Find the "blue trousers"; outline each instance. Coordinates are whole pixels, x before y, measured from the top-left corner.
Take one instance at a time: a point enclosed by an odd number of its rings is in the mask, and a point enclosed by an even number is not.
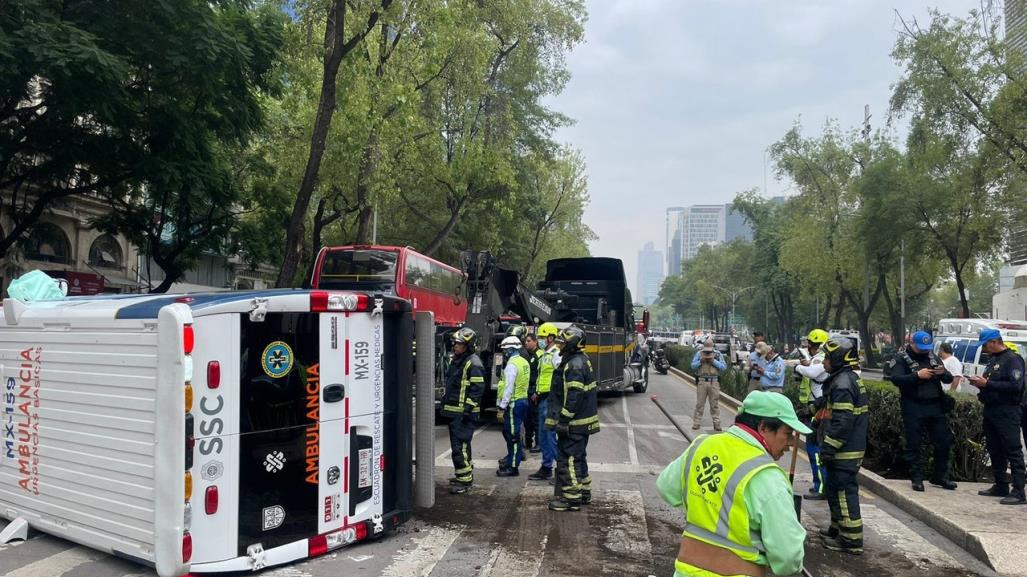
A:
[[[548,468],[552,468],[557,456],[557,439],[555,430],[549,430],[545,428],[544,423],[547,415],[548,399],[543,397],[539,402],[537,415],[538,421],[538,443],[542,451],[542,467]]]
[[[826,468],[822,463],[820,459],[820,448],[815,439],[815,434],[807,435],[805,447],[810,463],[813,481],[813,492],[818,493],[823,493],[826,487],[826,476],[827,478]]]
[[[521,443],[521,430],[523,422],[528,413],[529,403],[528,399],[520,399],[509,404],[504,412],[503,435],[507,445],[507,455],[503,460],[504,465],[511,468],[518,468],[520,463],[524,460],[524,452]]]

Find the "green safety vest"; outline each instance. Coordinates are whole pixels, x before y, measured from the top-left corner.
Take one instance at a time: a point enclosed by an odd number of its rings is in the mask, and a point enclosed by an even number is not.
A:
[[[539,372],[536,385],[536,389],[539,394],[548,393],[551,389],[551,385],[555,369],[552,362],[554,356],[555,350],[553,351],[543,351],[539,361]]]
[[[808,404],[813,402],[812,387],[811,379],[808,377],[803,377],[799,387],[799,402],[804,405]],[[822,345],[817,353],[810,358],[810,365],[816,364],[815,362],[819,360],[822,363],[825,356],[825,352]]]
[[[699,436],[689,447],[682,472],[681,484],[685,496],[686,524],[683,534],[694,539],[732,551],[744,560],[755,563],[764,549],[759,534],[752,530],[744,496],[745,489],[754,475],[765,469],[773,468],[787,475],[762,448],[756,447],[729,433]]]
[[[518,371],[514,386],[514,390],[510,401],[514,401],[527,398],[529,388],[531,371],[529,362],[522,355],[518,354],[512,358],[507,362],[516,366]],[[501,399],[506,395],[506,381],[504,376],[503,383],[503,388],[500,392],[499,397]]]

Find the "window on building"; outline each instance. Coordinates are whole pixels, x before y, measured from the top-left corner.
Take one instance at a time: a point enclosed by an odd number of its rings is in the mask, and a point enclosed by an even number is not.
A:
[[[122,264],[123,259],[121,247],[116,238],[108,234],[99,237],[93,242],[89,251],[88,260],[89,264],[95,267],[114,268],[120,268]]]
[[[63,264],[71,264],[70,242],[64,232],[57,226],[51,223],[41,223],[34,226],[28,237],[23,244],[26,259]]]

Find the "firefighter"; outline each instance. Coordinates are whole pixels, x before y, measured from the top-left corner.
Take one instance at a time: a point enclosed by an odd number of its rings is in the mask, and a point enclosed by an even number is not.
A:
[[[825,352],[821,346],[829,340],[829,334],[821,329],[814,329],[806,337],[807,344],[805,349],[801,349],[802,358],[794,368],[795,373],[801,376],[799,388],[799,415],[801,420],[815,430],[816,401],[823,396],[823,383],[828,376],[823,364]],[[812,500],[824,500],[826,469],[820,459],[820,448],[815,435],[807,435],[805,445],[812,472],[813,484],[805,498]]]
[[[555,341],[559,331],[556,326],[551,323],[544,323],[538,328],[537,335],[544,343],[545,348],[538,362],[538,376],[534,398],[538,408],[536,416],[539,424],[538,441],[542,454],[542,464],[537,472],[529,476],[529,480],[547,480],[551,478],[553,465],[556,460],[557,444],[556,433],[544,426],[548,407],[548,399],[555,370],[560,366],[560,351]]]
[[[785,471],[775,463],[786,451],[796,432],[810,434],[811,430],[800,422],[787,396],[755,390],[747,395],[732,427],[726,432],[698,436],[677,460],[671,463],[659,476],[656,486],[662,498],[674,507],[684,506],[686,522],[675,566],[675,576],[715,577],[733,575],[765,576],[768,568],[778,575],[790,575],[800,572],[803,563],[806,532],[795,514],[792,489]]]
[[[905,458],[910,467],[912,489],[921,493],[925,490],[920,456],[923,430],[926,426],[934,450],[933,455],[934,471],[929,480],[931,484],[950,490],[956,489],[957,485],[948,478],[949,455],[953,440],[947,415],[954,407],[954,399],[945,394],[943,385],[951,384],[953,377],[945,368],[944,363],[933,353],[933,338],[926,331],[918,331],[913,335],[911,343],[897,353],[888,363],[889,380],[901,390],[901,413],[904,421],[905,443]]]
[[[588,471],[586,450],[590,435],[598,433],[600,427],[597,409],[597,386],[590,361],[583,349],[585,342],[585,333],[579,327],[573,325],[560,331],[556,341],[560,346],[561,361],[559,369],[554,374],[545,426],[557,432],[557,469],[556,487],[557,495],[549,504],[549,509],[556,511],[578,511],[581,505],[591,503],[591,481]]]
[[[454,332],[450,337],[453,355],[446,374],[446,393],[443,401],[442,414],[450,419],[449,429],[455,477],[450,480],[452,494],[465,494],[473,485],[473,467],[471,442],[480,411],[480,405],[485,385],[485,369],[480,359],[475,353],[476,334],[472,329],[464,327]]]
[[[503,425],[503,434],[507,448],[507,455],[499,461],[500,466],[496,473],[499,477],[508,477],[519,476],[519,465],[524,459],[524,449],[521,439],[521,428],[528,411],[528,394],[531,372],[530,364],[521,339],[515,336],[508,336],[500,344],[506,358],[504,373],[503,386],[499,393],[498,407],[501,412],[500,421]]]
[[[824,346],[825,352],[823,364],[829,375],[824,385],[824,397],[819,401],[829,409],[830,415],[821,426],[821,460],[827,468],[827,500],[830,508],[831,522],[829,528],[821,531],[824,548],[855,555],[863,554],[863,526],[860,510],[857,477],[866,449],[866,438],[869,419],[867,398],[863,383],[854,371],[859,367],[858,353],[847,337],[830,338]]]
[[[983,375],[969,377],[970,384],[979,389],[978,397],[984,405],[983,418],[987,449],[991,460],[995,485],[978,493],[983,496],[1002,497],[1000,504],[1015,505],[1027,503],[1024,491],[1025,485],[1025,465],[1020,439],[1020,430],[1024,389],[1024,359],[1004,345],[999,329],[986,329],[981,331],[978,343],[989,357],[988,366]],[[1012,492],[1009,487],[1009,478],[1006,473],[1007,464],[1012,475]]]

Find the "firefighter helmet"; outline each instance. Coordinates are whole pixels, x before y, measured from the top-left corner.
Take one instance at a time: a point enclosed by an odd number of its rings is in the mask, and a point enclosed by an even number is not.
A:
[[[452,344],[464,344],[469,352],[475,350],[476,332],[467,327],[462,327],[450,335],[450,340]]]
[[[527,327],[523,325],[511,325],[508,329],[506,333],[506,338],[515,337],[520,341],[523,342],[528,333]]]
[[[586,339],[585,332],[574,324],[560,331],[556,338],[556,342],[562,344],[562,354],[568,355],[584,348]]]
[[[846,366],[855,368],[859,368],[859,361],[858,354],[851,340],[845,337],[835,337],[828,340],[825,345],[826,355],[825,360],[829,361],[830,367],[832,372],[837,371]]]
[[[828,341],[830,337],[828,333],[821,329],[814,329],[808,334],[807,338],[810,344],[822,345]]]
[[[536,332],[537,336],[541,339],[544,339],[550,336],[558,336],[559,330],[553,323],[546,322],[539,326]]]

